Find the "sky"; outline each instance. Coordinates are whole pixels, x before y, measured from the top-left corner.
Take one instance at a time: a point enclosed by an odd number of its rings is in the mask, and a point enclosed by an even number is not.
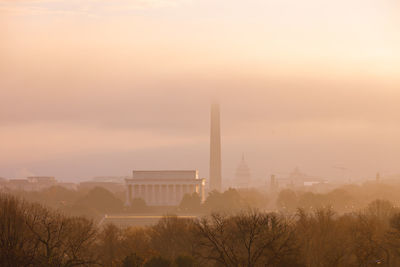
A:
[[[373,178],[378,171],[385,175],[399,174],[400,142],[400,41],[400,3],[396,0],[245,0],[0,0],[0,177],[21,178],[28,175],[51,175],[66,181],[75,181],[103,175],[129,175],[133,169],[199,169],[201,177],[208,177],[209,129],[210,102],[218,100],[221,104],[223,179],[232,178],[243,153],[255,179],[265,182],[271,173],[285,175],[296,167],[311,175],[332,180]]]

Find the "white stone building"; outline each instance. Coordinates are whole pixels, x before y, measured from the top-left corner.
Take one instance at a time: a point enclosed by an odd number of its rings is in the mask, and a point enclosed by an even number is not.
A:
[[[198,193],[202,201],[204,201],[205,179],[198,178],[198,170],[160,170],[158,171],[133,171],[133,178],[125,179],[127,188],[126,205],[130,205],[132,200],[138,198],[142,199],[150,206],[174,206],[179,205],[184,195],[187,194]]]
[[[236,170],[234,184],[233,186],[236,188],[249,188],[251,184],[252,180],[250,168],[248,166],[245,160],[244,154],[243,153],[241,161]]]

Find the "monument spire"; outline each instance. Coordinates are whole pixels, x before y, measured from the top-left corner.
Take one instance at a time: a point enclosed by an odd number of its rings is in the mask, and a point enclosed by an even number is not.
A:
[[[209,177],[210,181],[210,191],[214,190],[221,191],[222,178],[221,177],[221,147],[220,124],[220,111],[218,102],[211,105],[211,122],[210,145],[210,167],[209,171],[210,171]]]

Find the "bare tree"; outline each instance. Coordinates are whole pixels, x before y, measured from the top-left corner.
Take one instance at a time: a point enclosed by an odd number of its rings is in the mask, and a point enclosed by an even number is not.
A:
[[[295,254],[297,250],[295,239],[294,230],[289,223],[282,218],[274,214],[261,213],[256,211],[248,211],[233,216],[229,216],[218,214],[213,214],[200,220],[196,221],[201,256],[209,260],[214,261],[224,266],[276,266]]]
[[[5,261],[9,261],[10,265],[4,264],[1,266],[74,266],[95,264],[96,262],[89,251],[95,239],[96,229],[92,222],[82,218],[67,217],[59,213],[50,210],[38,204],[29,204],[19,200],[9,197],[4,200],[10,204],[8,209],[2,209],[2,213],[0,217],[0,221],[5,222],[9,221],[8,226],[4,223],[3,227],[11,231],[2,231],[4,238],[4,246],[8,241],[9,248],[3,249],[9,253],[0,253],[5,256]]]
[[[328,266],[343,266],[349,256],[350,252],[348,248],[349,244],[348,231],[346,221],[336,219],[333,210],[329,208],[323,208],[310,213],[308,213],[301,209],[299,209],[297,214],[298,218],[296,227],[299,239],[303,261],[306,266],[319,266],[323,267]]]
[[[101,231],[98,236],[97,241],[96,249],[100,259],[103,265],[112,267],[120,264],[126,255],[124,255],[124,251],[122,249],[122,245],[123,233],[121,229],[117,227],[113,224],[107,224]]]
[[[26,203],[15,197],[7,195],[1,194],[0,199],[0,266],[8,267],[9,266],[34,266],[36,263],[36,259],[38,251],[38,243],[34,238],[34,237],[25,224],[25,217],[29,210]]]
[[[162,256],[172,260],[180,255],[184,255],[193,256],[194,252],[196,249],[196,244],[194,238],[194,227],[193,220],[189,219],[185,219],[179,218],[175,216],[168,216],[163,218],[155,225],[151,228],[149,234],[150,234],[151,244],[152,248],[156,251]]]

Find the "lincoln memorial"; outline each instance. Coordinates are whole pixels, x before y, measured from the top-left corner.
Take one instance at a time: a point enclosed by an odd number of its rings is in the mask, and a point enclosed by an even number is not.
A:
[[[174,206],[179,205],[184,195],[187,194],[198,193],[202,201],[204,201],[204,195],[205,179],[199,179],[197,170],[163,170],[159,171],[133,171],[133,177],[125,179],[127,188],[126,205],[130,206],[133,199],[140,198],[144,200],[148,206]]]

